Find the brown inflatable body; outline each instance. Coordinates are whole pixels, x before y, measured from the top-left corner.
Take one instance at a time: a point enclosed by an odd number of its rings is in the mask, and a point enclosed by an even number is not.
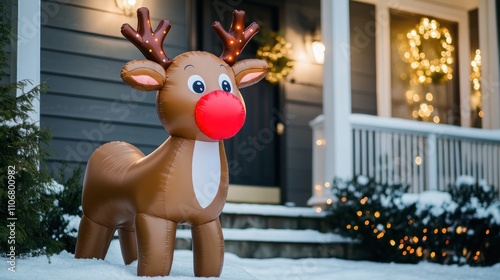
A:
[[[222,270],[224,254],[224,242],[219,217],[225,202],[228,188],[228,167],[222,140],[232,137],[239,131],[245,120],[245,105],[238,88],[249,86],[261,80],[266,75],[267,65],[263,60],[249,59],[234,63],[236,58],[248,41],[259,30],[255,22],[243,31],[244,11],[233,12],[233,22],[229,32],[225,32],[218,22],[214,24],[214,29],[225,45],[224,51],[220,58],[206,52],[188,52],[171,59],[163,53],[162,43],[171,26],[167,20],[161,21],[157,29],[153,32],[150,25],[148,9],[142,7],[138,12],[139,23],[136,31],[126,24],[121,28],[124,36],[137,46],[149,60],[134,60],[122,67],[121,78],[133,88],[144,91],[157,90],[157,112],[162,123],[171,136],[152,153],[146,156],[134,146],[123,142],[111,142],[100,147],[90,157],[85,174],[82,199],[83,215],[79,230],[75,258],[104,258],[114,233],[118,229],[123,259],[127,265],[138,258],[138,276],[169,276],[172,262],[177,224],[186,224],[192,226],[192,232],[195,275],[207,277],[220,276]]]

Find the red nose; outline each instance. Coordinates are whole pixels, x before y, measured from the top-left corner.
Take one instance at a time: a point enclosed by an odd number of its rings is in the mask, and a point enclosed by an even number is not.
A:
[[[198,126],[202,133],[214,140],[221,140],[233,137],[241,128],[245,121],[245,110],[241,101],[233,94],[220,90],[215,90],[201,97],[199,101],[197,102],[195,110],[195,119]]]

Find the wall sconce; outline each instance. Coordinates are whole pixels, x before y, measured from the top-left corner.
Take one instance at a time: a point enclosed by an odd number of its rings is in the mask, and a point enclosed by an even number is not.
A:
[[[116,4],[119,9],[123,11],[126,16],[132,16],[137,9],[141,6],[143,1],[141,0],[116,0]]]
[[[314,58],[316,62],[322,64],[324,63],[325,55],[325,48],[324,44],[320,41],[319,41],[316,40],[311,43],[311,47]]]

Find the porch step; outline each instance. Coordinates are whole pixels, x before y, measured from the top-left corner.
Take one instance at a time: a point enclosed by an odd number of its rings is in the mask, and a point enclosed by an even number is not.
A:
[[[327,233],[329,228],[324,213],[316,213],[313,208],[301,207],[290,207],[278,205],[241,204],[231,203],[226,203],[220,218],[221,222],[223,228],[233,228],[244,229],[248,228],[273,229],[292,229],[296,230],[311,229]]]
[[[313,230],[265,229],[233,229],[223,228],[225,244],[225,251],[233,253],[244,258],[309,258],[328,257],[351,258],[354,254],[354,248],[356,244],[351,240],[332,233],[323,233]],[[179,229],[177,232],[176,249],[192,249],[191,231],[188,229]]]
[[[245,204],[226,203],[221,216],[221,221],[225,242],[225,251],[233,253],[241,257],[248,258],[312,258],[325,257],[356,258],[356,243],[351,240],[329,232],[329,228],[324,213],[316,213],[312,208],[271,205]],[[177,232],[176,249],[191,249],[192,244],[191,233],[189,227],[179,227]]]

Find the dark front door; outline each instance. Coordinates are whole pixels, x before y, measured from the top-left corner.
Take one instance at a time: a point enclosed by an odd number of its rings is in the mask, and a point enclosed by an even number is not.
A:
[[[229,165],[231,184],[266,186],[280,186],[280,169],[281,163],[280,146],[281,138],[277,130],[277,125],[285,120],[280,109],[280,96],[279,87],[264,80],[257,84],[240,90],[244,98],[247,111],[246,122],[241,131],[234,138],[224,141]],[[253,21],[258,22],[262,27],[276,31],[278,29],[279,7],[274,4],[264,4],[259,1],[198,1],[199,12],[198,41],[199,49],[211,52],[217,55],[222,54],[222,45],[215,33],[211,30],[211,26],[214,21],[220,21],[227,31],[231,23],[232,10],[237,9],[246,11],[246,26]],[[238,60],[255,57],[258,47],[255,38],[245,48]]]

